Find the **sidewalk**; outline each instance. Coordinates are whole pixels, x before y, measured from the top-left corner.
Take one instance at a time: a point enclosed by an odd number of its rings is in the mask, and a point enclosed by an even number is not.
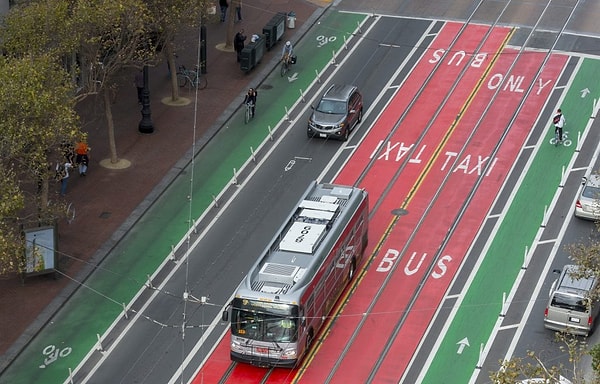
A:
[[[129,168],[114,170],[101,167],[100,161],[109,157],[107,130],[101,100],[91,97],[82,104],[83,129],[89,133],[90,155],[90,168],[86,177],[79,177],[76,172],[70,178],[66,199],[76,208],[76,218],[70,225],[65,221],[59,223],[60,271],[62,275],[57,281],[45,276],[29,278],[23,286],[18,276],[0,277],[0,351],[0,373],[30,341],[78,286],[72,279],[81,280],[84,266],[99,264],[141,214],[153,202],[148,199],[159,195],[179,169],[174,169],[175,164],[192,148],[194,103],[180,107],[167,106],[160,101],[170,96],[169,79],[166,63],[149,70],[149,79],[152,119],[155,130],[152,134],[140,134],[137,127],[141,117],[133,80],[135,69],[124,76],[113,106],[118,157],[132,162]],[[240,70],[234,52],[225,52],[215,48],[225,40],[226,25],[221,23],[207,26],[207,71],[208,87],[200,92],[195,136],[198,150],[240,104],[247,88],[258,84],[272,57],[279,54],[281,42],[265,55],[259,66],[246,75]],[[234,25],[234,31],[243,28],[247,36],[262,32],[262,27],[278,12],[294,11],[296,15],[296,29],[287,29],[283,38],[296,41],[298,30],[319,7],[328,5],[328,1],[282,0],[244,0],[242,12],[243,21]],[[178,63],[191,67],[196,62],[197,36],[186,35],[182,43],[186,50],[178,52]],[[193,99],[194,95],[184,87],[179,95]]]

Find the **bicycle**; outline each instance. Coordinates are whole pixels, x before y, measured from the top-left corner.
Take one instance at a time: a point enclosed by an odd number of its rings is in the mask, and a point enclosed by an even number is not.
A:
[[[188,70],[184,65],[180,65],[176,74],[179,87],[184,87],[189,83],[191,87],[198,89],[203,89],[207,87],[207,81],[206,76],[201,76],[199,66],[195,66],[195,70]]]
[[[572,142],[568,137],[568,131],[563,131],[562,140],[561,139],[560,141],[558,128],[555,128],[555,136],[550,139],[549,143],[555,146],[562,145],[569,147],[572,143]]]
[[[292,64],[291,58],[290,54],[282,59],[282,62],[280,71],[281,77],[284,77],[285,75],[289,70]]]
[[[254,116],[253,112],[252,114],[252,109],[254,106],[254,104],[250,102],[251,103],[246,103],[245,118],[245,124],[247,124]]]

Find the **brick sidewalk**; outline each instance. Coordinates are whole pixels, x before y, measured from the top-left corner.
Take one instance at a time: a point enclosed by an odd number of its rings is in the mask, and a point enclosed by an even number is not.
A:
[[[133,80],[135,70],[124,74],[115,101],[112,105],[118,156],[131,162],[131,167],[114,171],[100,166],[100,161],[109,157],[106,122],[100,98],[90,97],[81,106],[83,129],[89,133],[90,155],[90,168],[86,177],[80,177],[76,172],[70,177],[66,198],[76,208],[76,218],[71,224],[59,222],[60,278],[54,281],[49,275],[29,278],[23,286],[18,276],[0,276],[0,373],[70,295],[78,284],[70,284],[87,265],[101,259],[124,234],[133,214],[157,186],[165,184],[165,177],[192,146],[193,130],[193,103],[182,107],[171,107],[160,102],[164,98],[170,96],[169,80],[166,63],[149,70],[149,78],[152,118],[155,129],[154,133],[145,135],[137,131],[141,117]],[[196,138],[204,138],[220,126],[235,105],[239,105],[247,88],[261,83],[261,71],[268,70],[269,60],[281,50],[281,43],[267,53],[257,68],[246,75],[240,70],[234,53],[217,50],[217,45],[225,41],[226,25],[222,23],[207,26],[207,72],[208,86],[199,96],[199,117],[196,123]],[[296,15],[296,30],[286,30],[284,39],[297,40],[306,21],[329,1],[281,0],[244,0],[242,11],[243,21],[235,25],[235,30],[243,28],[248,36],[254,33],[262,34],[262,27],[278,12],[294,11]],[[178,52],[178,62],[192,68],[196,61],[197,37],[190,35],[181,40],[186,50]],[[179,95],[193,98],[184,87]]]

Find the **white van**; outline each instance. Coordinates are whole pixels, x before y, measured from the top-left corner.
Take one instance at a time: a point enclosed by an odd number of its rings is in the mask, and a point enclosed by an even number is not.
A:
[[[544,323],[545,328],[557,331],[565,331],[577,335],[588,336],[593,330],[594,324],[600,308],[597,302],[593,302],[590,298],[590,293],[596,285],[597,281],[595,277],[578,279],[571,278],[571,272],[578,270],[576,265],[566,265],[561,272],[560,277],[554,281],[550,290],[548,303],[545,310]]]

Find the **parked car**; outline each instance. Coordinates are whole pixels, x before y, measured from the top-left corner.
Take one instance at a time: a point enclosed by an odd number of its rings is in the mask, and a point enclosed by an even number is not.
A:
[[[592,174],[583,178],[582,187],[580,190],[580,194],[576,202],[575,209],[575,216],[580,218],[592,220],[600,220],[600,175],[596,174]]]
[[[586,278],[575,279],[570,275],[578,270],[576,265],[565,265],[561,272],[558,270],[554,272],[560,272],[560,277],[553,283],[549,293],[549,297],[544,316],[544,327],[555,331],[566,332],[577,335],[587,336],[593,332],[596,319],[600,311],[600,304],[591,298],[593,292],[596,288],[597,280],[594,276]]]
[[[313,108],[313,112],[308,122],[307,134],[309,138],[315,137],[326,138],[334,138],[345,141],[348,139],[350,133],[362,119],[363,107],[363,98],[357,87],[353,85],[332,85],[322,96],[316,107]]]

